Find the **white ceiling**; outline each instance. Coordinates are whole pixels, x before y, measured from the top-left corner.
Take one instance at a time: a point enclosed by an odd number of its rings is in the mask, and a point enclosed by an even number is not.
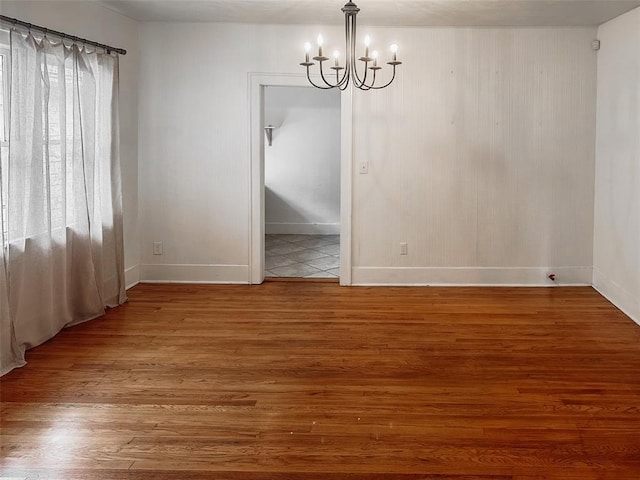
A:
[[[601,24],[640,5],[640,0],[355,0],[362,11],[358,14],[359,25],[410,26],[592,26]],[[95,0],[104,6],[140,21],[225,22],[279,24],[342,24],[344,18],[341,9],[346,0]]]

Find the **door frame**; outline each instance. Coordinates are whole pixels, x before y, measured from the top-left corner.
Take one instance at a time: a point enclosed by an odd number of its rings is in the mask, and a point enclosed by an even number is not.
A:
[[[250,161],[250,180],[249,191],[250,195],[249,236],[249,284],[261,284],[265,277],[264,257],[265,247],[265,194],[264,141],[263,137],[264,119],[264,98],[266,86],[310,86],[305,75],[295,74],[279,74],[249,73]],[[351,239],[353,160],[353,95],[350,87],[341,93],[341,135],[340,190],[340,285],[351,285],[352,277],[351,265],[352,243]]]

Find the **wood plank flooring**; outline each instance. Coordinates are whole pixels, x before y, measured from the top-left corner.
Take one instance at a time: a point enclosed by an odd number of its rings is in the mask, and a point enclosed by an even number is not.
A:
[[[445,480],[640,479],[640,328],[591,288],[343,288],[334,283],[270,282],[255,286],[138,285],[129,291],[130,302],[93,321],[63,331],[53,340],[27,353],[28,365],[1,378],[1,478],[121,480],[212,479],[235,480]]]

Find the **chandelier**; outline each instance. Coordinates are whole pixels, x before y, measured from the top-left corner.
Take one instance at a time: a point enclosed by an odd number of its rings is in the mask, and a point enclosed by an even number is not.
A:
[[[333,72],[324,72],[323,63],[331,59],[323,55],[323,35],[317,35],[318,55],[311,59],[319,63],[319,72],[323,83],[317,85],[310,77],[310,67],[314,66],[316,62],[310,61],[309,55],[311,48],[311,44],[307,42],[305,46],[305,61],[299,64],[306,68],[308,81],[315,87],[321,89],[327,89],[338,88],[345,91],[351,81],[356,88],[363,90],[381,89],[390,85],[396,77],[396,66],[402,64],[397,59],[398,46],[394,43],[390,47],[393,59],[386,63],[392,67],[392,77],[386,84],[376,85],[376,73],[384,67],[378,66],[378,51],[369,52],[370,39],[367,35],[364,40],[365,48],[364,55],[357,60],[363,62],[364,66],[363,72],[358,73],[355,49],[356,39],[356,16],[360,9],[352,1],[348,1],[341,10],[345,16],[345,48],[346,56],[344,66],[340,66],[339,59],[340,54],[337,50],[333,53],[334,65],[329,67]]]

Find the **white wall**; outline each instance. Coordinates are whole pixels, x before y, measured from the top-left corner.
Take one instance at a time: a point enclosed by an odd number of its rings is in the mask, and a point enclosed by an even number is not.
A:
[[[554,270],[560,283],[591,284],[592,266],[596,59],[590,43],[597,33],[594,28],[518,29],[377,28],[369,30],[377,44],[400,43],[402,64],[397,82],[385,91],[355,93],[354,117],[353,254],[355,283],[452,283],[545,284],[547,271]],[[149,23],[141,26],[141,51],[140,140],[142,279],[151,280],[247,281],[249,250],[249,160],[248,73],[301,73],[302,43],[316,35],[318,27],[211,24],[177,24]],[[323,28],[329,52],[342,41],[342,28]],[[152,256],[152,241],[164,241],[165,255]],[[357,165],[369,161],[369,175],[359,175]],[[401,240],[409,243],[408,256],[398,256]]]
[[[248,282],[250,206],[249,111],[249,72],[296,72],[308,28],[227,24],[146,23],[141,25],[141,51],[145,52],[141,59],[140,82],[144,87],[140,92],[140,180],[141,279],[148,281]],[[153,241],[163,241],[164,255],[152,255]]]
[[[325,91],[313,88],[269,86],[264,89],[264,124],[277,126],[272,131],[272,145],[269,146],[265,136],[265,233],[294,234],[340,234],[340,92],[335,90]]]
[[[98,42],[126,49],[128,54],[120,57],[120,145],[123,191],[124,235],[126,280],[128,285],[138,281],[139,245],[138,214],[138,72],[139,57],[138,48],[138,26],[137,22],[91,2],[29,1],[1,0],[1,14]]]
[[[355,96],[356,157],[369,162],[369,175],[354,174],[354,283],[521,284],[550,284],[546,273],[555,272],[559,284],[591,284],[596,74],[596,54],[590,49],[595,29],[540,29],[406,29],[396,34],[404,61],[396,85],[378,92],[361,93]],[[409,256],[400,256],[399,242],[408,242]]]
[[[601,26],[598,32],[601,44],[598,60],[597,136],[594,243],[594,287],[637,322],[640,323],[640,7]]]

